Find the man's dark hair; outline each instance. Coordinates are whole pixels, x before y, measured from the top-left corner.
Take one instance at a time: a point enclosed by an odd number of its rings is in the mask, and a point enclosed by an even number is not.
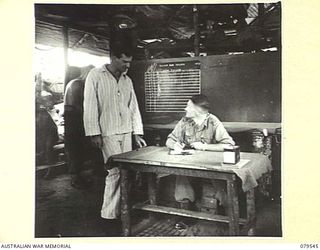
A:
[[[200,95],[194,95],[191,99],[192,103],[200,107],[206,111],[209,111],[210,107],[210,104],[207,96],[203,94],[198,94]]]
[[[123,54],[128,57],[132,57],[133,56],[133,52],[132,49],[129,48],[129,46],[114,44],[111,48],[111,56],[114,56],[118,58],[121,58],[122,54]]]

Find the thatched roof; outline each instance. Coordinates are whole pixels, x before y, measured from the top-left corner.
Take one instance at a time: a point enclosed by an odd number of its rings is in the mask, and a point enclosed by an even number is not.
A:
[[[86,52],[97,55],[104,55],[109,54],[109,39],[87,32],[76,29],[70,28],[69,27],[68,32],[69,48]],[[35,42],[41,44],[59,47],[63,47],[63,26],[50,23],[42,21],[36,20],[36,31]]]
[[[163,51],[174,56],[193,50],[194,44],[195,29],[193,15],[195,9],[198,14],[198,26],[200,38],[200,51],[211,53],[223,53],[235,51],[244,51],[257,50],[268,47],[280,47],[280,23],[281,6],[279,2],[274,4],[238,4],[156,5],[118,5],[84,4],[35,4],[36,30],[36,42],[47,44],[62,46],[63,42],[62,29],[63,25],[69,27],[69,47],[75,48],[97,54],[106,53],[109,49],[109,39],[121,37],[124,33],[128,44],[134,45],[141,56],[151,56]],[[249,25],[246,18],[257,19]]]

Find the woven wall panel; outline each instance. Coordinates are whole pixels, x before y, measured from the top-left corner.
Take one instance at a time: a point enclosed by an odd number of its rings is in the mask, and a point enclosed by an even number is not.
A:
[[[86,52],[92,54],[105,56],[109,54],[109,42],[107,39],[96,36],[85,32],[70,28],[68,31],[69,44],[69,48],[80,51]],[[44,22],[40,21],[36,21],[35,32],[35,43],[47,45],[55,47],[63,47],[63,31],[62,26],[51,24]]]

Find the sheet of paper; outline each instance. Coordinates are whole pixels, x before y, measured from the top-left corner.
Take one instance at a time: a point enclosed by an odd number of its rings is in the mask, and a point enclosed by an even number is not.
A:
[[[248,163],[251,161],[247,159],[240,159],[240,161],[236,164],[235,165],[231,164],[222,164],[223,167],[238,168],[238,169],[243,167]]]
[[[170,150],[169,153],[171,155],[188,155],[195,154],[195,150],[191,149],[187,149],[189,150]]]

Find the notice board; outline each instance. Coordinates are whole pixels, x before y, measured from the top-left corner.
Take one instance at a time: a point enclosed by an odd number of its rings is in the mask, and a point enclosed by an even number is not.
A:
[[[144,111],[149,113],[154,112],[158,113],[165,112],[183,112],[187,102],[192,96],[201,93],[201,77],[200,62],[196,60],[194,61],[159,63],[154,62],[148,65],[146,72],[144,74],[145,96],[145,109]]]
[[[202,93],[208,96],[211,104],[210,111],[218,117],[222,122],[262,122],[277,123],[281,122],[281,60],[279,52],[261,52],[259,53],[249,53],[234,55],[218,55],[201,57],[160,59],[143,61],[134,61],[131,66],[128,74],[132,78],[143,118],[144,123],[156,123],[163,124],[172,122],[181,118],[184,114],[184,107],[188,99],[193,95],[198,93]]]

